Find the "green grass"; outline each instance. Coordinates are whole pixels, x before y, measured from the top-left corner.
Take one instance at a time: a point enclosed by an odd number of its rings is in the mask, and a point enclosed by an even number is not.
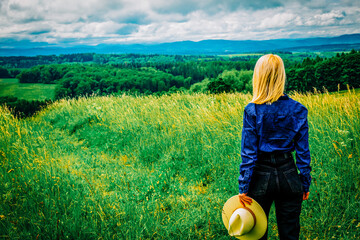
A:
[[[54,97],[54,93],[56,85],[57,84],[50,84],[28,83],[18,83],[18,79],[13,78],[7,79],[0,79],[0,96],[14,96],[20,99],[31,100],[40,100],[53,99]]]
[[[18,83],[18,79],[14,78],[5,78],[1,79],[0,77],[0,84],[16,84]]]
[[[0,108],[0,236],[6,239],[202,239],[230,239],[222,223],[220,210],[227,199],[238,192],[237,180],[240,161],[241,131],[243,109],[252,96],[242,94],[196,95],[177,94],[169,96],[129,97],[131,96],[81,98],[77,100],[62,100],[55,103],[33,118],[25,119],[14,119],[6,109]],[[360,239],[360,93],[348,91],[340,94],[292,95],[309,109],[310,143],[312,157],[313,181],[309,200],[304,202],[301,217],[301,239]],[[275,219],[272,211],[269,226],[270,239],[278,239]]]

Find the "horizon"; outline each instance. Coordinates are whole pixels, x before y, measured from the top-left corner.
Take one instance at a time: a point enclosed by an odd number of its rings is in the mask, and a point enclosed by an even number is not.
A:
[[[192,41],[188,40],[175,42],[153,43],[131,43],[127,44],[115,43],[102,43],[94,45],[77,45],[73,44],[69,46],[62,46],[55,44],[28,44],[11,42],[12,46],[4,47],[0,47],[0,56],[27,56],[50,55],[85,53],[112,54],[126,54],[130,53],[139,54],[191,55],[208,54],[206,55],[239,54],[266,52],[319,52],[336,51],[340,52],[349,51],[352,49],[360,49],[360,33],[356,33],[337,36],[327,37],[299,38],[288,39],[284,38],[280,39],[254,40],[240,40],[208,39],[197,41]]]
[[[332,39],[341,37],[352,36],[360,36],[360,32],[356,32],[349,34],[344,34],[325,37],[323,36],[314,36],[306,38],[304,37],[300,38],[282,38],[260,39],[213,39],[191,40],[183,40],[168,42],[136,42],[106,43],[100,42],[96,44],[88,44],[84,43],[82,44],[78,44],[74,42],[70,45],[65,45],[56,43],[38,42],[27,42],[26,40],[16,41],[12,41],[5,40],[0,38],[0,49],[4,50],[8,49],[9,50],[14,49],[12,50],[19,49],[33,49],[40,48],[38,49],[51,48],[62,48],[87,47],[96,47],[104,45],[125,46],[137,45],[146,46],[153,46],[165,44],[182,43],[188,42],[191,43],[199,43],[207,41],[218,41],[241,42],[259,42],[288,40],[291,41],[303,40],[326,39]],[[25,43],[25,47],[19,48],[16,47]],[[5,44],[9,44],[12,46],[1,46],[5,43]],[[359,40],[355,42],[360,42]]]

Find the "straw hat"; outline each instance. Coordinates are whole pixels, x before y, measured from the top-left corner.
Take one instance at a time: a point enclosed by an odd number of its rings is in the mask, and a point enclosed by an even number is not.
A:
[[[265,213],[260,205],[253,199],[250,205],[246,204],[244,208],[240,202],[238,194],[228,199],[223,208],[222,215],[222,219],[224,224],[230,235],[242,240],[256,240],[261,238],[265,234],[267,227],[267,218]]]

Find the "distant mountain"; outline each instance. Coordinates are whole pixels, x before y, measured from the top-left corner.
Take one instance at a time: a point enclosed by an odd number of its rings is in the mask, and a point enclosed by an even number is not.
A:
[[[343,51],[360,48],[360,34],[351,34],[334,37],[291,39],[255,40],[205,40],[197,42],[190,41],[186,41],[166,43],[142,44],[101,44],[94,46],[81,45],[73,47],[60,47],[55,45],[41,44],[37,43],[34,45],[21,42],[0,42],[0,56],[27,56],[59,54],[82,53],[92,52],[99,53],[115,53],[119,54],[124,53],[159,54],[189,54],[191,55],[206,54],[210,55],[239,53],[288,51],[292,52],[301,51]]]

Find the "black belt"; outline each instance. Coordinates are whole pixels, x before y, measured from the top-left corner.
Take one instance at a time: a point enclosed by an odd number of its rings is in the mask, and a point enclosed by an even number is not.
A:
[[[275,152],[271,153],[262,153],[258,155],[258,163],[265,163],[263,164],[269,163],[272,165],[280,165],[284,164],[288,162],[289,162],[290,157],[292,160],[292,156],[291,152],[284,153],[278,152]]]
[[[280,152],[274,152],[272,153],[260,153],[258,157],[259,158],[265,159],[278,158],[282,158],[286,159],[292,157],[292,156],[291,152],[282,153]]]

